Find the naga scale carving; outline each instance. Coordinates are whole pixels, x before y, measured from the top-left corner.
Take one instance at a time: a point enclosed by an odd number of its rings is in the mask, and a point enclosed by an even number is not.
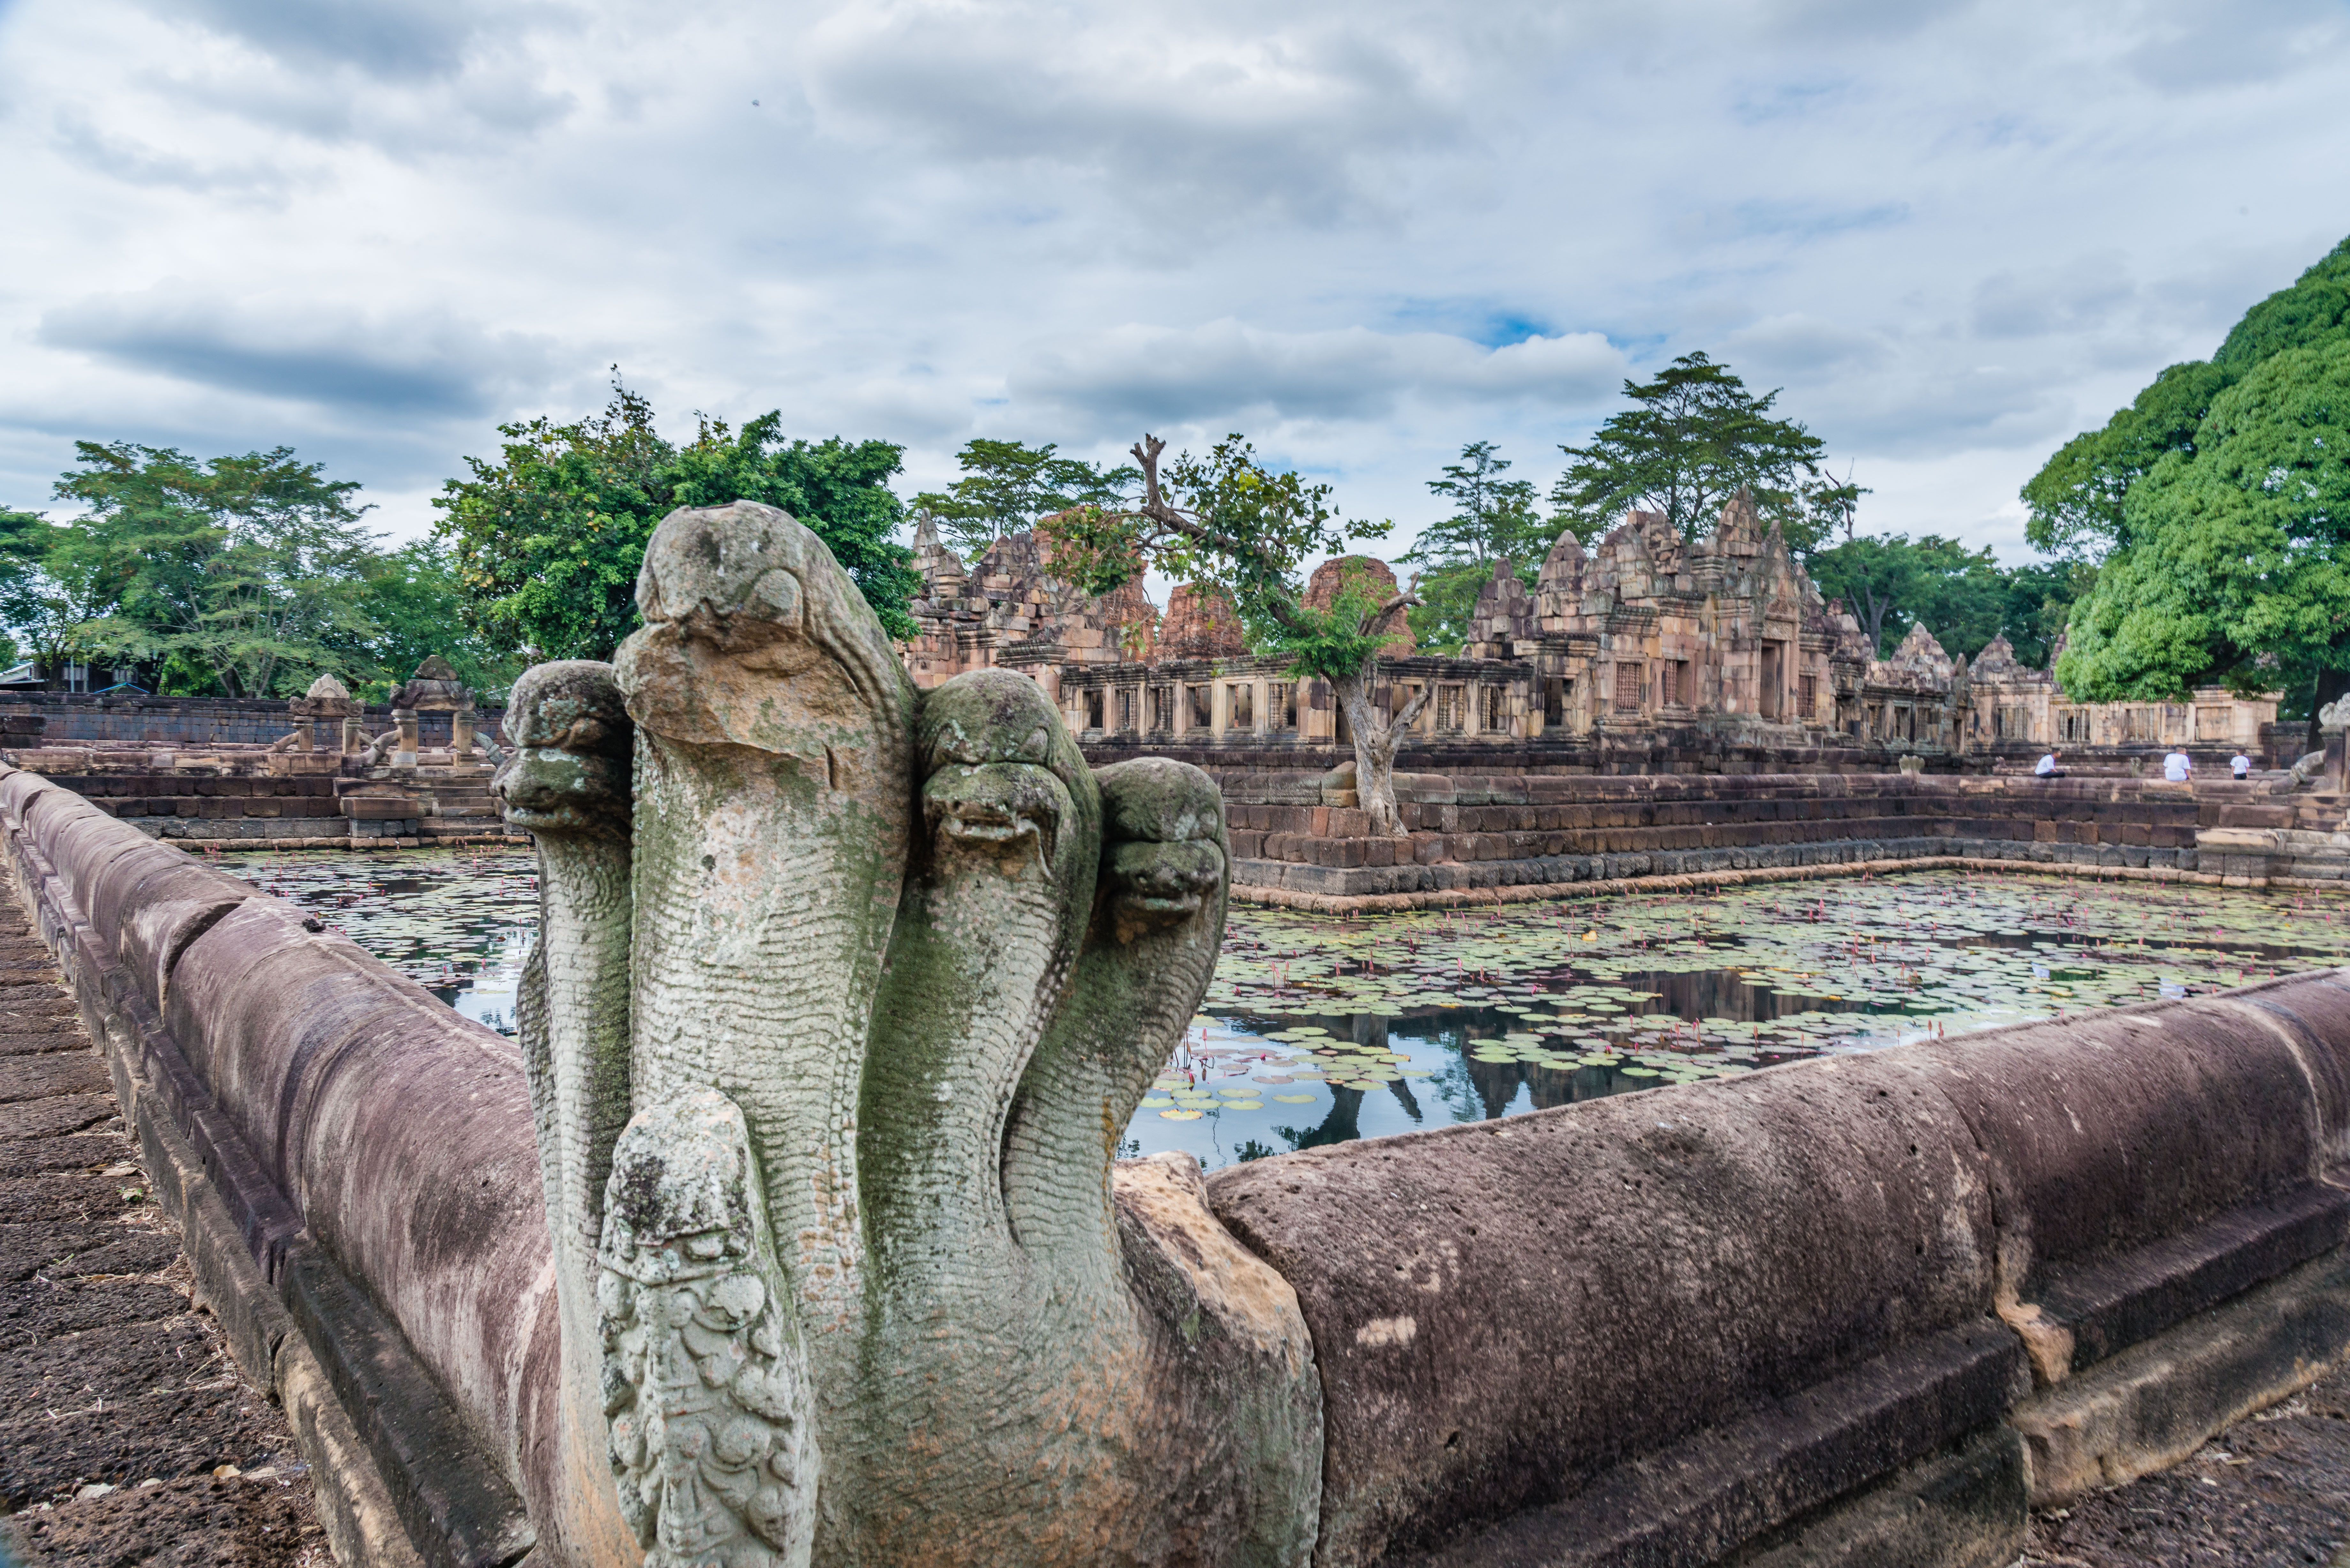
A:
[[[1289,1287],[1222,1231],[1187,1157],[1117,1165],[1116,1140],[1204,994],[1222,930],[1230,858],[1219,792],[1199,770],[1157,758],[1092,771],[1034,681],[989,670],[917,693],[874,616],[821,541],[781,511],[749,504],[671,514],[651,539],[637,593],[645,621],[611,664],[541,665],[515,686],[498,794],[540,846],[544,924],[521,1007],[564,1315],[566,1407],[576,1451],[607,1444],[619,1511],[652,1564],[1288,1564],[1311,1555],[1320,1490],[1321,1401],[1306,1332]]]

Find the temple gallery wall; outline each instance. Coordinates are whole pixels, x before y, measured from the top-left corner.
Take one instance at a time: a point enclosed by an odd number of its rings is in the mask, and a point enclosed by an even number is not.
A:
[[[1969,1563],[2012,1562],[2026,1509],[2166,1464],[2350,1349],[2350,987],[2332,972],[1239,1165],[1205,1177],[1187,1156],[1118,1162],[1114,1139],[1206,987],[1246,834],[1243,812],[1346,805],[1243,799],[1179,756],[1087,757],[1051,683],[1002,666],[922,680],[813,536],[771,508],[740,504],[664,521],[639,588],[646,623],[611,663],[540,666],[515,690],[494,794],[538,847],[545,911],[516,1043],[472,1024],[298,912],[28,768],[0,768],[6,865],[58,960],[246,1371],[286,1401],[347,1561],[450,1563]],[[1692,803],[1762,826],[1887,819],[1789,808],[1945,800],[1955,822],[2024,821],[1996,779],[1879,774],[1870,791],[1832,778],[1572,774],[1594,834],[1675,834]],[[2201,826],[2199,794],[2113,781],[2041,796],[2029,846],[2146,852],[2115,872],[2207,875],[2233,850],[2269,858],[2297,827]],[[1538,804],[1461,798],[1416,800],[1444,837],[1571,831],[1459,817]],[[1657,840],[1558,851],[1620,877],[1711,848]],[[2300,812],[2246,794],[2221,810]]]
[[[1431,692],[1404,742],[1400,765],[1439,772],[1567,774],[1884,771],[1900,763],[1986,773],[2029,763],[2052,744],[2073,750],[2079,764],[2120,772],[2179,745],[2219,765],[2241,748],[2267,766],[2289,765],[2305,750],[2275,727],[2276,701],[2199,690],[2188,701],[2087,704],[2068,701],[2048,670],[2022,667],[2002,638],[1968,660],[1950,657],[1922,625],[1881,659],[1853,614],[1821,593],[1742,496],[1724,508],[1711,535],[1686,545],[1662,516],[1638,512],[1587,551],[1570,532],[1558,536],[1531,590],[1502,562],[1478,599],[1462,658],[1421,654],[1398,611],[1381,669],[1380,705],[1395,712],[1423,689]],[[1210,594],[1178,587],[1162,616],[1135,585],[1097,599],[1055,581],[1035,535],[1011,535],[966,565],[922,518],[916,541],[924,592],[913,607],[920,630],[903,649],[909,671],[924,689],[976,668],[1017,669],[1041,683],[1091,755],[1174,753],[1211,766],[1274,770],[1336,765],[1349,739],[1326,682],[1290,679],[1282,661],[1251,658],[1232,607]],[[1391,593],[1395,576],[1382,562],[1352,556],[1323,564],[1308,589],[1324,603],[1351,573]]]

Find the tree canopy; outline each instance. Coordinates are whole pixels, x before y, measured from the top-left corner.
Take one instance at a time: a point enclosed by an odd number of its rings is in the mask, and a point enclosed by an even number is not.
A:
[[[1540,517],[1531,480],[1502,478],[1512,463],[1497,455],[1494,442],[1478,440],[1462,447],[1460,462],[1445,465],[1440,478],[1426,482],[1430,492],[1454,505],[1452,514],[1427,525],[1401,561],[1423,566],[1419,593],[1423,604],[1409,612],[1409,621],[1419,646],[1457,653],[1465,643],[1471,614],[1496,560],[1510,560],[1523,580],[1532,587],[1558,529]]]
[[[2191,445],[2166,452],[2124,495],[2122,541],[2104,561],[2094,592],[2074,611],[2058,674],[2068,692],[2085,701],[2178,698],[2197,685],[2218,680],[2241,690],[2340,690],[2350,665],[2350,339],[2338,337],[2314,347],[2282,349],[2214,398]]]
[[[1660,512],[1688,541],[1700,536],[1742,486],[1749,489],[1765,523],[1777,523],[1795,553],[1805,554],[1843,517],[1861,492],[1830,479],[1824,467],[1825,443],[1799,423],[1773,416],[1777,390],[1756,397],[1729,368],[1697,351],[1677,358],[1650,381],[1623,385],[1634,406],[1610,416],[1586,446],[1560,446],[1571,462],[1550,493],[1557,524],[1588,543],[1617,524],[1630,509]]]
[[[2198,685],[2220,681],[2241,690],[2285,690],[2289,711],[2320,704],[2350,686],[2350,643],[2342,627],[2343,472],[2350,454],[2350,410],[2345,410],[2344,355],[2350,352],[2350,240],[2343,241],[2290,286],[2252,306],[2210,360],[2174,364],[2103,427],[2069,441],[2023,488],[2031,542],[2068,560],[2098,564],[2095,585],[2073,608],[2059,676],[2069,694],[2085,701],[2176,699]]]
[[[1056,442],[1030,447],[1017,441],[976,438],[967,442],[957,457],[962,475],[945,491],[918,493],[910,505],[931,513],[954,547],[967,557],[978,556],[1000,536],[1031,527],[1039,517],[1080,505],[1119,506],[1130,499],[1141,479],[1140,471],[1128,465],[1106,470],[1078,459],[1059,456]]]
[[[348,669],[344,651],[373,630],[364,607],[364,566],[373,545],[351,500],[357,483],[325,479],[321,464],[299,462],[287,447],[200,462],[172,449],[77,441],[80,470],[60,478],[54,493],[85,509],[78,524],[51,535],[40,562],[60,609],[82,618],[61,639],[76,656],[154,669],[162,681],[210,686],[229,696],[266,695],[276,691],[281,670],[305,681],[317,671]]]
[[[1970,549],[1953,537],[1886,535],[1853,536],[1813,554],[1807,566],[1824,595],[1844,599],[1881,658],[1890,654],[1913,626],[1923,623],[1948,652],[1970,659],[1997,636],[2006,635],[2019,660],[2035,669],[2046,666],[2053,641],[2086,569],[2067,563],[2004,568],[1990,548]]]
[[[823,538],[894,638],[913,635],[907,603],[920,586],[907,550],[891,540],[904,508],[886,483],[900,467],[902,447],[884,441],[784,440],[778,412],[759,416],[735,431],[726,421],[701,417],[694,440],[681,448],[659,435],[650,400],[619,386],[603,413],[563,425],[542,418],[498,427],[506,440],[496,462],[467,458],[472,477],[449,481],[435,504],[444,514],[436,532],[454,556],[467,623],[495,645],[525,648],[536,659],[607,658],[638,623],[633,589],[647,542],[661,517],[679,505],[710,506],[745,499],[782,507]]]
[[[286,696],[300,692],[320,673],[335,673],[358,694],[382,696],[431,652],[444,655],[475,688],[494,692],[510,681],[520,664],[466,636],[456,617],[456,585],[442,556],[427,545],[384,552],[363,526],[355,482],[332,480],[285,447],[201,462],[172,448],[78,441],[78,468],[59,479],[54,493],[81,509],[60,524],[36,513],[0,509],[0,620],[52,680],[70,662],[133,670],[132,679],[164,695]]]

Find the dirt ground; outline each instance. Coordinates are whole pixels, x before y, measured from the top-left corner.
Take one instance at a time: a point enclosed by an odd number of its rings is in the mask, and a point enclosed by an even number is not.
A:
[[[312,1490],[279,1408],[241,1376],[211,1314],[194,1302],[175,1226],[158,1208],[117,1107],[105,1068],[13,897],[0,892],[0,1564],[69,1568],[325,1568],[331,1559],[313,1512]]]

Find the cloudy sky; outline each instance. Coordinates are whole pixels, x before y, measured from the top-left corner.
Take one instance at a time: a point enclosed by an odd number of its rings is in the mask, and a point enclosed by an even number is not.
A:
[[[598,408],[615,362],[680,433],[696,410],[736,419],[779,407],[790,430],[904,442],[906,494],[952,477],[952,452],[972,434],[1042,441],[1108,460],[1147,429],[1194,445],[1231,429],[1336,483],[1342,508],[1414,528],[1433,513],[1422,484],[1469,440],[1490,438],[1544,488],[1629,377],[1702,348],[1768,388],[1871,488],[1864,526],[1950,533],[2022,556],[2017,487],[2061,440],[2102,420],[2166,362],[2208,354],[2234,318],[2350,232],[2350,12],[2337,0],[1957,3],[1849,0],[1417,3],[1169,0],[1151,5],[898,0],[847,5],[521,0],[0,0],[0,503],[43,507],[76,438],[143,441],[210,455],[286,443],[363,483],[394,536],[430,526],[429,496],[510,419]]]

